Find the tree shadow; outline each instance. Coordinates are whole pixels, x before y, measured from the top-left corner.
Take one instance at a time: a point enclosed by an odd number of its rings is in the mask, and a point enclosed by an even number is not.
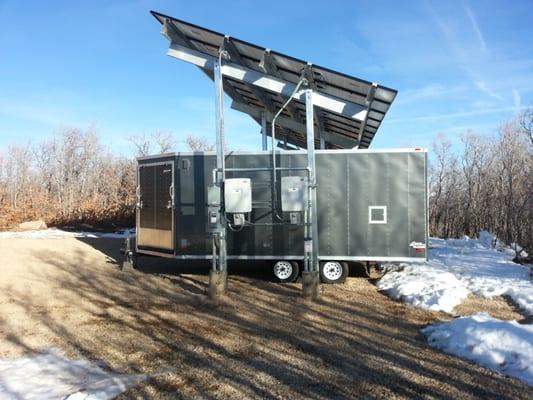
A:
[[[51,333],[54,342],[62,348],[90,359],[103,359],[112,368],[123,372],[149,374],[151,379],[120,397],[206,398],[304,398],[315,399],[375,397],[422,398],[530,398],[531,390],[525,385],[459,359],[433,350],[420,339],[418,315],[405,305],[392,302],[369,289],[367,279],[356,278],[353,286],[323,287],[322,297],[316,302],[306,302],[301,297],[299,284],[280,285],[244,272],[229,276],[228,296],[215,303],[204,295],[207,282],[206,272],[192,267],[190,273],[168,273],[159,262],[146,270],[121,271],[112,264],[91,265],[85,251],[79,250],[72,260],[51,255],[31,254],[47,266],[35,272],[34,281],[49,284],[58,301],[68,305],[68,311],[60,314],[45,306],[38,314],[33,309],[41,305],[29,293],[11,288],[9,295],[14,304]],[[2,332],[11,332],[5,338],[26,351],[35,350],[24,337],[12,332],[9,321],[2,321]],[[95,243],[107,257],[116,260],[115,244]],[[67,317],[75,311],[79,318]]]

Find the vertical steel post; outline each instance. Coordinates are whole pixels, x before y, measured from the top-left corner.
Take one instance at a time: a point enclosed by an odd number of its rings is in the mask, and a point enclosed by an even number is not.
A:
[[[218,233],[219,237],[219,243],[218,270],[225,273],[227,269],[226,236],[226,226],[225,219],[223,214],[224,210],[224,183],[225,179],[224,128],[224,108],[223,87],[221,57],[216,61],[214,67],[215,97],[216,131],[216,145],[217,179],[217,183],[220,188],[220,195],[219,218],[221,228]]]
[[[307,88],[305,91],[307,147],[308,189],[308,204],[306,212],[306,235],[304,245],[304,259],[306,260],[302,274],[302,294],[305,299],[317,299],[319,296],[319,276],[318,253],[318,223],[317,212],[316,189],[316,173],[315,150],[313,91]]]
[[[323,136],[321,134],[320,136],[320,149],[324,149],[326,148],[325,145],[325,140]]]
[[[306,118],[307,144],[307,152],[309,175],[309,221],[311,225],[310,230],[310,236],[312,244],[311,257],[309,268],[310,272],[318,272],[318,220],[316,194],[316,172],[315,151],[314,118],[313,93],[312,89],[305,89]]]
[[[267,150],[267,127],[266,114],[264,111],[261,115],[262,138],[262,150],[265,151]]]

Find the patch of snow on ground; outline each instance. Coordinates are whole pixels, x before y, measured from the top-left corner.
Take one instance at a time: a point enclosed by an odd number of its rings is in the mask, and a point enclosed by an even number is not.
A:
[[[140,382],[143,376],[118,374],[105,371],[96,364],[83,360],[70,360],[63,356],[60,351],[53,349],[45,353],[23,358],[11,360],[0,360],[0,398],[8,400],[36,399],[41,400],[54,399],[83,400],[104,400],[113,398]]]
[[[410,265],[402,264],[400,270],[387,272],[378,284],[378,288],[387,292],[391,297],[414,305],[418,307],[424,308],[436,311],[445,311],[451,313],[456,305],[460,303],[467,297],[469,292],[465,285],[451,273],[430,267],[426,265]]]
[[[124,239],[135,235],[135,229],[123,230],[112,233],[93,232],[81,231],[68,231],[52,228],[42,230],[24,231],[16,232],[18,231],[10,231],[0,232],[0,239],[22,238],[23,239],[60,239],[72,237],[79,238],[99,238],[120,239]]]
[[[481,240],[464,238],[447,240],[431,238],[429,245],[429,261],[425,263],[400,264],[399,268],[384,267],[389,270],[377,284],[378,288],[387,292],[390,296],[410,303],[422,308],[452,312],[453,308],[462,302],[469,292],[485,297],[508,295],[527,315],[533,315],[533,285],[530,280],[530,267],[512,263],[514,252],[495,249],[490,245],[491,239],[482,236]]]
[[[429,345],[448,353],[453,354],[509,376],[515,377],[533,386],[533,325],[522,325],[514,321],[503,321],[492,318],[484,312],[471,316],[458,318],[448,322],[431,325],[421,330],[427,337]]]

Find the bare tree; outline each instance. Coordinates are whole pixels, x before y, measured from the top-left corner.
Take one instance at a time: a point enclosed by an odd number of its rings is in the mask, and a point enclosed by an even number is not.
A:
[[[8,227],[25,219],[38,217],[51,224],[74,224],[82,222],[124,221],[132,217],[134,212],[135,174],[134,162],[111,154],[103,148],[96,132],[92,129],[84,131],[79,128],[66,129],[31,149],[30,146],[11,146],[1,158],[0,167],[0,227]]]
[[[525,247],[530,254],[533,249],[533,158],[533,147],[528,145],[529,138],[520,133],[523,129],[522,118],[504,124],[497,135],[491,136],[469,132],[462,137],[462,151],[452,152],[450,144],[439,136],[434,145],[435,160],[430,167],[430,228],[433,235],[448,237],[458,237],[462,235],[475,235],[482,230],[489,230],[510,245],[514,244],[518,257],[520,250],[516,243]]]
[[[530,106],[520,113],[519,118],[520,127],[529,139],[531,145],[533,145],[533,106]]]
[[[154,153],[160,154],[170,152],[175,148],[176,142],[171,132],[158,130],[149,135],[144,133],[130,136],[125,139],[132,144],[135,150],[136,157],[148,156],[147,155]]]
[[[209,142],[205,139],[200,137],[192,136],[194,135],[188,134],[185,140],[187,145],[191,151],[211,151],[215,149],[215,145]]]
[[[126,138],[127,141],[131,143],[134,147],[135,151],[137,157],[141,157],[149,155],[151,151],[151,141],[149,137],[144,133],[142,134],[132,135]]]
[[[175,148],[176,143],[174,138],[171,132],[165,131],[155,131],[151,136],[153,142],[157,145],[158,149],[157,148],[159,154],[167,153],[171,151]]]

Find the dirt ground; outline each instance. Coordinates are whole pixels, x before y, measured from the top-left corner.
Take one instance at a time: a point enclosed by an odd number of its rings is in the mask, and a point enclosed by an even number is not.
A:
[[[421,326],[450,316],[416,309],[391,300],[377,291],[371,282],[355,269],[345,285],[323,286],[321,300],[313,304],[302,300],[300,284],[281,285],[270,281],[267,265],[230,265],[229,295],[217,305],[206,298],[208,264],[175,263],[158,259],[141,259],[142,268],[137,271],[119,271],[118,265],[120,241],[105,239],[0,239],[0,358],[14,357],[53,347],[61,348],[70,356],[103,361],[109,369],[119,372],[147,374],[146,382],[122,394],[120,398],[171,398],[198,399],[236,398],[331,399],[354,398],[437,398],[532,399],[533,390],[524,384],[428,347],[419,332]],[[474,298],[464,305],[462,313],[481,306],[505,316],[514,316],[513,311],[505,308],[504,302],[495,306]]]

